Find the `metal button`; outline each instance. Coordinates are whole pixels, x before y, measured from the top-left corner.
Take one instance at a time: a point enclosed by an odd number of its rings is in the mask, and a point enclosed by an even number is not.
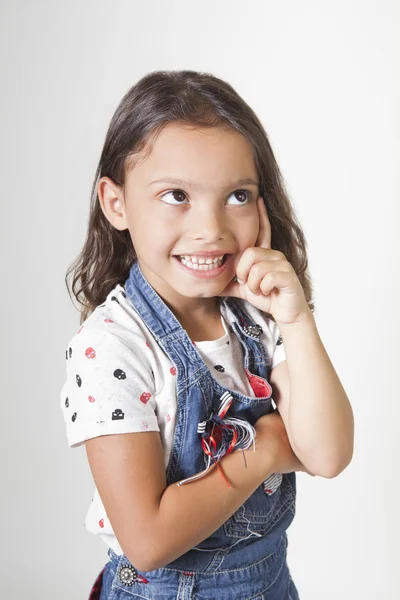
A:
[[[250,337],[254,337],[254,338],[258,339],[261,337],[262,331],[262,327],[258,324],[254,325],[248,325],[243,327],[243,331]]]
[[[135,569],[131,566],[129,565],[124,565],[119,567],[118,571],[118,575],[120,579],[123,584],[128,586],[132,585],[136,580],[137,582],[137,573]]]

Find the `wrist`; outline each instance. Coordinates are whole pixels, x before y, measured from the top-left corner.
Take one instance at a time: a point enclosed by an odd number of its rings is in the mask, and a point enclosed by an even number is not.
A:
[[[313,313],[308,306],[297,318],[296,320],[290,323],[286,323],[278,321],[276,323],[281,333],[286,329],[290,329],[303,326],[308,326],[311,324],[315,325],[315,318]]]

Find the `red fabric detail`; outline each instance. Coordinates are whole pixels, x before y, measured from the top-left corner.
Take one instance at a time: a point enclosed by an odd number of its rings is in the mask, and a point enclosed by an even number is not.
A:
[[[229,403],[226,404],[225,409],[221,411],[218,413],[220,418],[223,419],[230,407],[232,403],[232,398]]]
[[[152,395],[150,392],[143,392],[140,397],[141,402],[145,404],[148,402]]]
[[[250,373],[247,368],[245,370],[246,374],[250,384],[254,392],[256,397],[269,397],[272,393],[272,388],[268,381],[261,377]]]
[[[102,580],[103,572],[105,571],[105,567],[104,567],[96,579],[92,587],[88,600],[98,600],[100,597],[102,586]]]
[[[206,455],[210,456],[227,486],[229,489],[231,486],[220,466],[216,460],[213,455],[213,450],[209,451],[206,446],[205,440],[206,439],[202,438],[201,442],[203,450]],[[216,438],[219,442],[222,436],[221,426],[214,426],[212,433],[207,437],[207,443],[212,446],[215,452],[217,446]],[[231,445],[226,453],[227,454],[233,449],[232,444]],[[236,443],[237,434],[235,430],[235,441]],[[212,436],[215,429],[215,438]]]

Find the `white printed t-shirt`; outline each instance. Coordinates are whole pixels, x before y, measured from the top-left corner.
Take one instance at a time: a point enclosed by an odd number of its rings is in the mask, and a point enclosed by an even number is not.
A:
[[[66,365],[67,377],[60,394],[60,402],[66,428],[67,439],[69,447],[81,447],[87,439],[103,435],[151,431],[159,431],[164,451],[166,469],[172,448],[177,408],[176,389],[176,370],[168,356],[157,343],[140,317],[134,309],[121,284],[117,284],[109,293],[104,303],[93,311],[70,341],[66,353]],[[214,341],[195,342],[196,347],[216,380],[226,387],[240,392],[251,397],[255,395],[245,374],[242,347],[235,333],[230,331],[229,315],[221,303],[221,319],[225,332],[224,336]],[[96,487],[93,498],[86,515],[85,524],[86,530],[98,536],[120,556],[123,551],[115,535]],[[285,359],[284,346],[276,323],[247,302],[243,301],[246,310],[257,324],[263,328],[262,339],[272,360],[271,369]]]

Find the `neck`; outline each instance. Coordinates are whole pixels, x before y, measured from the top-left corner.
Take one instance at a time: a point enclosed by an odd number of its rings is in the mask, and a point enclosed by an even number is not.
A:
[[[220,303],[222,298],[218,296],[214,296],[205,298],[200,297],[196,298],[184,296],[177,292],[162,279],[147,269],[146,265],[141,262],[140,267],[145,277],[150,284],[160,296],[168,307],[174,314],[181,324],[190,322],[199,323],[206,321],[209,322],[214,318],[220,318]]]

